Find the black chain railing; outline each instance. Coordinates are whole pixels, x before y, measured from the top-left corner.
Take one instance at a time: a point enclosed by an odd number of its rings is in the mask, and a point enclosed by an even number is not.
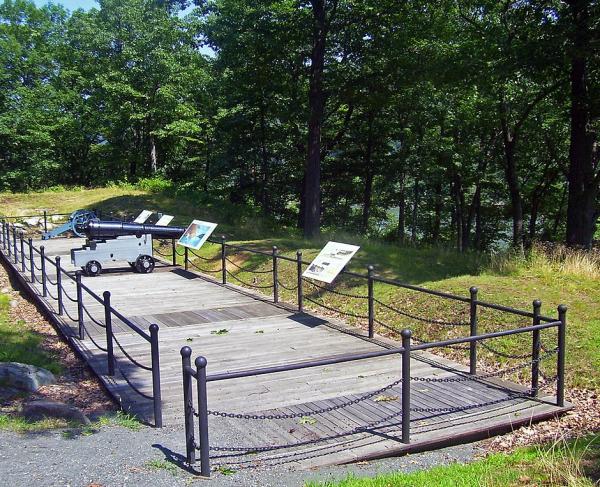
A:
[[[225,452],[261,452],[305,446],[353,435],[383,425],[392,418],[401,416],[402,442],[410,443],[410,412],[443,414],[469,411],[522,398],[529,399],[536,396],[541,387],[547,387],[550,382],[540,385],[538,380],[540,362],[557,353],[557,379],[556,402],[559,407],[564,406],[564,367],[566,307],[559,306],[559,319],[548,323],[538,323],[536,319],[531,326],[429,343],[425,342],[413,346],[411,330],[401,331],[402,343],[401,348],[330,357],[310,361],[236,372],[224,373],[206,376],[207,360],[203,357],[197,357],[194,369],[191,365],[191,350],[188,346],[181,349],[184,390],[184,399],[187,461],[191,464],[196,460],[195,451],[200,451],[202,475],[210,476],[210,451]],[[339,403],[306,411],[251,413],[219,411],[208,409],[207,383],[211,382],[278,373],[387,356],[396,354],[402,357],[401,377],[383,387]],[[245,420],[282,420],[315,416],[350,407],[396,387],[401,386],[400,396],[392,399],[399,403],[399,410],[384,418],[334,435],[280,445],[240,446],[217,446],[209,444],[208,416]],[[443,377],[429,377],[411,376],[411,353],[443,347],[481,342],[500,337],[532,332],[534,343],[530,360],[514,366],[482,374],[474,374],[457,370],[448,371],[450,375]],[[519,372],[531,367],[532,378],[531,387],[524,391],[510,391],[501,398],[465,405],[434,407],[411,405],[411,383],[453,383],[471,381],[481,382]],[[550,327],[558,330],[559,347],[539,355],[539,332]],[[197,381],[198,399],[198,409],[194,408],[192,380]],[[194,433],[194,417],[199,421],[199,441],[197,444]]]
[[[110,293],[106,292],[100,297],[81,282],[81,276],[79,272],[74,276],[63,268],[58,257],[53,260],[47,256],[44,247],[37,248],[29,238],[26,245],[22,233],[19,237],[20,246],[16,246],[17,238],[15,229],[2,222],[0,234],[0,254],[4,257],[10,248],[10,258],[6,259],[36,300],[45,297],[58,302],[58,310],[54,313],[59,317],[64,316],[79,326],[79,339],[84,340],[86,335],[96,347],[107,355],[107,375],[114,376],[116,367],[130,388],[145,398],[153,401],[154,409],[154,424],[158,427],[162,427],[162,406],[161,401],[158,326],[154,324],[150,325],[148,334],[113,308],[110,303]],[[150,343],[152,366],[146,366],[133,358],[112,331],[112,319],[114,315],[122,324],[135,332]],[[114,355],[113,343],[134,366],[152,372],[152,395],[145,394],[136,387],[120,366]],[[90,296],[104,307],[104,324],[91,313],[83,302],[84,296]],[[96,339],[98,335],[94,332],[90,333],[86,326],[86,319],[104,329],[106,336],[106,346],[101,345]],[[75,298],[67,291],[63,277],[75,282],[77,298]],[[73,315],[65,305],[64,298],[69,302],[77,303],[77,316]],[[48,265],[53,265],[57,272],[55,278],[51,279],[48,274]],[[36,264],[35,254],[39,255],[40,265]],[[41,290],[35,286],[36,282],[41,285]],[[24,252],[27,244],[29,252]]]

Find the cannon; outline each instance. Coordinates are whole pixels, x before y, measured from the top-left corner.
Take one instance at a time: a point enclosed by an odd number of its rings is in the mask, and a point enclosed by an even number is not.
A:
[[[71,249],[71,262],[76,266],[81,267],[88,276],[98,276],[102,270],[102,263],[118,261],[126,261],[135,270],[140,273],[150,273],[154,270],[155,264],[152,242],[153,236],[164,238],[179,238],[185,231],[184,227],[153,225],[113,221],[90,220],[77,226],[77,231],[87,237],[86,243],[83,247],[76,249]]]
[[[64,233],[71,232],[78,237],[83,237],[82,228],[89,222],[98,218],[94,211],[80,209],[72,212],[66,222],[53,230],[43,233],[42,238],[44,240],[56,237]]]

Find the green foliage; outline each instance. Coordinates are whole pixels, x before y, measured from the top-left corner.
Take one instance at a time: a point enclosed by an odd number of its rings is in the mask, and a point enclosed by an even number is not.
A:
[[[44,339],[42,335],[27,328],[24,322],[20,321],[14,322],[8,318],[9,297],[0,293],[0,362],[15,362],[29,364],[44,368],[56,374],[61,374],[62,367],[55,357],[40,349],[40,345]]]
[[[142,178],[137,182],[136,187],[141,190],[146,191],[150,193],[159,193],[163,192],[166,193],[173,190],[174,188],[172,181],[167,180],[161,177],[155,177],[153,178]]]
[[[315,30],[313,5],[283,0],[197,2],[183,15],[184,2],[157,2],[153,0],[105,0],[95,9],[70,13],[57,4],[38,7],[31,0],[4,0],[0,7],[0,190],[13,192],[43,188],[104,185],[131,190],[137,188],[157,194],[177,194],[198,206],[215,201],[253,209],[239,219],[247,226],[259,215],[267,215],[276,225],[301,228],[306,171],[309,98],[321,97],[324,108],[320,137],[321,219],[324,232],[346,232],[402,244],[447,246],[463,250],[499,249],[509,242],[563,239],[567,194],[565,162],[570,153],[569,66],[576,24],[566,2],[551,2],[541,9],[533,2],[513,2],[507,6],[491,1],[443,2],[324,2],[328,25],[322,85],[315,94],[309,90]],[[587,93],[598,93],[600,66],[594,44],[585,52]],[[598,112],[590,101],[586,126],[591,141],[598,130]],[[591,31],[600,17],[597,2],[587,4]],[[597,190],[598,181],[591,180],[588,191]]]

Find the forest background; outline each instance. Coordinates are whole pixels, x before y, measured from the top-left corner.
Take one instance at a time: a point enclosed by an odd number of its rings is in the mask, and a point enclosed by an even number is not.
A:
[[[452,246],[460,250],[486,250],[509,245],[523,249],[536,240],[563,241],[572,246],[592,247],[599,212],[600,44],[600,5],[594,0],[411,1],[383,0],[216,0],[191,2],[159,0],[100,0],[95,8],[70,12],[55,3],[39,7],[29,0],[4,0],[0,7],[0,191],[30,191],[59,185],[92,187],[149,177],[256,208],[282,225],[300,227],[308,238],[330,228],[396,241]]]

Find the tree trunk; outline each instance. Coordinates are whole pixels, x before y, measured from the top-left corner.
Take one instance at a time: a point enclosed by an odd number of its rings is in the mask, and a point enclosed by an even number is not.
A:
[[[210,179],[210,175],[211,163],[210,165],[211,157],[211,141],[210,137],[207,132],[205,139],[206,141],[206,149],[205,170],[205,174],[203,182],[203,191],[207,193]]]
[[[508,116],[505,101],[501,98],[499,104],[499,109],[505,157],[505,176],[509,191],[511,203],[511,212],[513,224],[513,247],[523,250],[523,209],[520,184],[518,174],[515,154],[516,142],[515,134],[511,132],[508,126]]]
[[[372,200],[372,191],[374,176],[374,171],[372,165],[373,139],[373,128],[374,116],[372,112],[369,112],[368,117],[368,129],[367,144],[364,161],[365,167],[365,184],[363,196],[362,228],[363,233],[368,233],[371,206]]]
[[[442,186],[441,182],[436,182],[435,189],[434,218],[432,228],[432,244],[439,244],[441,225],[442,201]]]
[[[483,229],[481,219],[481,195],[480,192],[475,202],[475,233],[474,248],[477,250],[483,250]]]
[[[153,135],[151,134],[149,135],[150,153],[150,157],[151,173],[153,174],[157,172],[158,163],[157,162],[157,152],[155,140]]]
[[[403,244],[405,241],[406,236],[405,225],[406,216],[405,213],[406,206],[405,183],[405,175],[404,171],[401,171],[400,176],[400,191],[398,199],[398,223],[397,236],[400,243]]]
[[[420,194],[419,179],[415,178],[414,184],[413,205],[412,211],[411,234],[411,240],[414,244],[417,239],[417,229],[418,209]]]
[[[260,192],[259,197],[262,212],[269,215],[270,206],[268,190],[267,186],[269,178],[269,169],[268,152],[266,144],[266,117],[264,104],[261,104],[260,115],[260,128],[261,138],[260,142],[261,164]]]
[[[453,191],[455,211],[456,231],[456,239],[457,251],[463,252],[464,224],[464,199],[461,195],[462,191],[462,186],[459,175],[455,174],[454,178]]]
[[[308,126],[308,153],[305,171],[304,206],[305,215],[304,220],[304,237],[309,238],[317,237],[320,233],[320,216],[321,194],[320,190],[321,162],[321,132],[324,110],[323,76],[325,55],[325,48],[327,32],[325,0],[311,0],[313,15],[313,45],[311,53],[311,62],[309,80],[309,108],[310,112]]]
[[[599,186],[599,177],[596,173],[595,164],[598,156],[597,151],[596,134],[589,130],[591,119],[591,101],[587,84],[587,57],[590,51],[589,2],[585,0],[569,0],[572,22],[571,83],[571,126],[568,180],[569,185],[567,215],[566,243],[571,246],[580,246],[591,248],[598,214],[597,201]]]

